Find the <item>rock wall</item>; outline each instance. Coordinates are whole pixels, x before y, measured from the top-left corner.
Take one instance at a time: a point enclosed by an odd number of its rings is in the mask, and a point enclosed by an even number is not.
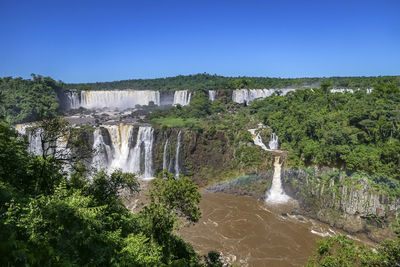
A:
[[[292,197],[298,200],[300,205],[299,213],[304,213],[315,218],[352,233],[363,232],[367,234],[372,240],[381,241],[388,237],[394,237],[391,224],[395,218],[399,215],[400,209],[400,199],[393,193],[394,191],[387,187],[387,183],[378,184],[365,176],[348,174],[344,171],[332,170],[326,172],[311,170],[285,170],[282,175],[285,191]]]
[[[182,139],[179,156],[179,164],[181,173],[190,177],[201,186],[205,186],[218,180],[232,178],[247,174],[252,174],[267,171],[271,169],[272,156],[267,152],[259,150],[251,143],[244,143],[236,144],[223,131],[217,131],[211,135],[207,133],[195,131],[187,129],[182,129]],[[163,167],[163,155],[165,143],[169,140],[169,156],[172,167],[175,163],[175,155],[177,143],[177,137],[180,129],[171,128],[165,129],[158,128],[154,132],[154,138],[153,157],[155,173],[162,171]],[[253,164],[242,162],[238,155],[244,150],[248,153],[252,153],[254,148],[254,153],[258,155],[258,161]]]

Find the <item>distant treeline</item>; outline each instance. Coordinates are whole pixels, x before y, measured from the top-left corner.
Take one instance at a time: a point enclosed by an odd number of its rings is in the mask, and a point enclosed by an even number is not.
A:
[[[65,89],[92,90],[111,89],[126,89],[149,90],[181,90],[179,89],[193,90],[204,89],[208,90],[229,89],[236,89],[245,88],[249,89],[260,88],[285,88],[290,87],[294,88],[309,87],[319,87],[322,82],[328,81],[336,88],[370,88],[380,83],[393,83],[400,86],[400,76],[357,77],[301,78],[279,78],[257,77],[227,77],[207,74],[188,75],[181,75],[174,77],[150,79],[137,79],[108,82],[85,83],[65,84]]]

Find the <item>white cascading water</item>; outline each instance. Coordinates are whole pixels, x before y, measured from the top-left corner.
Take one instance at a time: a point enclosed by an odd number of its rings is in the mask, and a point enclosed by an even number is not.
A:
[[[94,139],[93,148],[95,151],[92,161],[92,165],[96,170],[105,169],[110,172],[116,169],[121,169],[125,172],[129,172],[137,174],[140,178],[152,178],[154,174],[153,167],[152,153],[153,143],[153,131],[152,127],[148,126],[139,127],[136,143],[135,147],[131,147],[134,125],[127,125],[121,124],[119,125],[105,125],[101,126],[107,130],[111,138],[112,148],[105,143],[100,128],[95,129],[93,135]],[[29,145],[28,152],[38,155],[42,155],[42,141],[40,135],[43,131],[39,128],[34,133],[29,129],[33,125],[23,124],[18,124],[15,128],[20,134],[28,136]],[[47,154],[53,154],[66,157],[71,152],[68,147],[68,138],[64,137],[56,140],[55,151],[47,151]]]
[[[275,156],[274,163],[274,173],[273,178],[272,185],[270,189],[266,194],[266,202],[274,204],[284,203],[288,201],[290,197],[286,195],[282,187],[281,176],[281,165],[279,156]],[[269,150],[262,141],[260,134],[255,131],[258,129],[249,129],[249,131],[253,137],[254,144],[260,147],[264,150],[268,151],[272,151],[278,149],[278,138],[275,133],[271,133],[271,140],[269,144],[270,148]]]
[[[145,127],[139,127],[136,145],[133,149],[129,159],[129,164],[130,168],[127,170],[134,173],[138,173],[141,177],[145,179],[152,179],[154,174],[153,169],[152,153],[153,143],[153,129],[149,125]],[[144,160],[144,170],[142,173],[140,168],[141,164],[141,160]],[[141,158],[142,153],[144,153],[144,159]],[[144,149],[144,151],[141,150]]]
[[[122,109],[133,108],[137,105],[148,105],[152,102],[159,107],[160,103],[160,91],[146,90],[102,90],[100,91],[81,91],[81,97],[80,106],[89,109],[94,109],[109,108]]]
[[[274,163],[274,174],[273,176],[272,185],[270,189],[266,194],[266,202],[268,203],[275,204],[286,203],[290,198],[285,193],[282,187],[281,176],[281,167],[280,158],[279,156],[275,156]]]
[[[177,143],[175,159],[175,177],[177,177],[178,178],[180,174],[179,161],[179,156],[181,141],[181,137],[182,133],[183,132],[179,131],[177,139]]]
[[[68,108],[71,109],[78,109],[80,106],[80,101],[78,92],[74,91],[68,91],[66,95],[68,99]]]
[[[107,169],[110,164],[112,161],[112,156],[113,156],[111,147],[109,145],[105,144],[100,128],[96,128],[93,134],[94,138],[93,148],[94,152],[94,155],[92,161],[92,165],[96,170]]]
[[[269,143],[269,148],[272,150],[277,150],[279,145],[278,140],[278,136],[273,132],[271,135]]]
[[[130,169],[127,161],[129,156],[131,136],[133,131],[133,125],[128,125],[121,124],[119,125],[105,125],[102,127],[106,128],[110,136],[113,149],[113,157],[109,167],[111,170],[120,169],[127,171]]]
[[[28,139],[28,147],[27,151],[35,155],[42,156],[44,153],[42,145],[44,146],[45,152],[45,156],[49,156],[51,155],[57,158],[66,158],[70,156],[71,152],[70,148],[68,148],[68,136],[60,137],[56,140],[55,139],[55,143],[47,143],[42,139],[43,131],[41,128],[37,128],[33,131],[32,127],[35,125],[31,124],[18,124],[14,127],[18,133],[22,135],[26,135]],[[64,172],[69,172],[69,166],[65,165],[63,167]]]
[[[294,91],[297,89],[289,88],[283,88],[281,89],[238,89],[233,91],[232,97],[232,101],[236,103],[242,104],[244,103],[248,104],[256,99],[261,98],[265,98],[270,96],[276,92],[280,92],[280,95],[285,95],[289,92]]]
[[[43,153],[42,144],[42,140],[41,135],[43,131],[42,129],[38,128],[34,131],[32,131],[32,127],[35,125],[29,124],[18,124],[14,127],[18,133],[22,135],[26,135],[28,139],[28,152],[33,154],[36,155],[42,155]]]
[[[347,92],[354,93],[354,90],[353,89],[341,88],[334,88],[329,91],[332,93],[345,93]]]
[[[190,104],[191,96],[191,92],[187,90],[178,90],[180,91],[175,91],[174,96],[173,105],[178,105],[185,106]]]
[[[147,179],[153,177],[152,146],[153,148],[153,128],[148,126],[140,127],[139,128],[135,147],[131,148],[133,129],[132,125],[122,125],[106,125],[104,126],[108,131],[110,135],[113,148],[113,154],[111,163],[109,166],[109,170],[122,169],[123,171],[137,174],[139,177]],[[140,168],[144,165],[144,169]]]
[[[42,134],[43,130],[39,128],[40,129],[35,129],[37,130],[33,132],[27,131],[28,141],[29,141],[28,152],[29,152],[36,155],[42,155],[43,153],[42,144],[42,140],[40,136]]]
[[[163,170],[167,170],[168,172],[168,151],[169,143],[169,139],[167,139],[164,146],[163,155]]]
[[[214,101],[216,98],[216,91],[214,90],[210,90],[208,91],[209,95],[209,99],[210,101]]]
[[[252,135],[254,144],[261,147],[264,150],[269,151],[269,150],[263,142],[261,137],[259,133],[256,133],[256,130],[258,129],[250,129],[248,130]]]

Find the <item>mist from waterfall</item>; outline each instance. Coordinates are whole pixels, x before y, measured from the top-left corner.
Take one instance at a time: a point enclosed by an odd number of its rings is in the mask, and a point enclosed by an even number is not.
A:
[[[181,137],[182,133],[183,132],[179,131],[177,139],[177,143],[175,159],[175,177],[177,177],[178,178],[180,174],[179,161],[179,156],[181,141]]]
[[[187,90],[178,90],[180,91],[175,91],[174,96],[173,105],[178,105],[184,106],[189,105],[191,100],[191,92]]]
[[[275,156],[274,161],[274,173],[272,183],[272,185],[270,189],[266,194],[266,201],[267,203],[276,204],[286,203],[290,198],[290,197],[286,195],[282,187],[281,176],[281,167],[280,158],[279,156]]]

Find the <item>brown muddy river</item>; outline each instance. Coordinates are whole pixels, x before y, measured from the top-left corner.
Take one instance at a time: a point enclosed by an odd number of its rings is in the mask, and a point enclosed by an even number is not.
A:
[[[282,213],[291,212],[295,203],[275,206],[268,205],[263,201],[244,196],[238,196],[222,193],[204,193],[200,205],[203,216],[197,224],[185,228],[180,231],[181,236],[193,245],[196,251],[201,254],[205,254],[211,250],[217,251],[222,253],[224,261],[242,266],[303,266],[311,255],[317,246],[316,241],[324,236],[331,236],[344,233],[327,225],[300,215],[282,215]],[[363,235],[352,238],[364,239]]]

